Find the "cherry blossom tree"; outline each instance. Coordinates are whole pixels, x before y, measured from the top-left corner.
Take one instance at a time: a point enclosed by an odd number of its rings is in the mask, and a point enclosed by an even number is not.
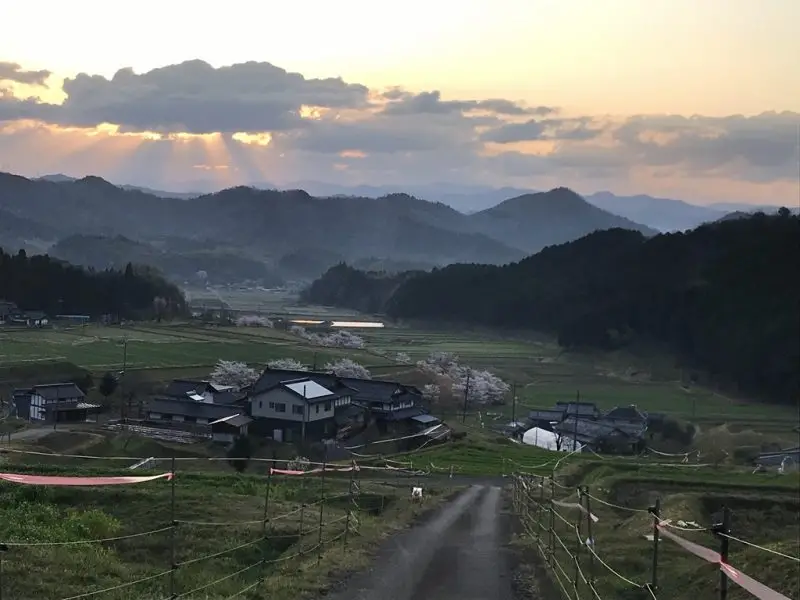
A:
[[[327,334],[323,334],[313,333],[300,326],[295,325],[290,327],[289,331],[294,334],[299,336],[313,344],[326,347],[333,347],[355,349],[363,348],[365,345],[363,338],[346,330],[340,330]]]
[[[480,404],[501,403],[510,389],[509,385],[491,372],[484,370],[464,369],[459,379],[454,382],[452,389],[454,394],[462,396],[465,392],[468,394],[467,401],[471,403]]]
[[[426,384],[422,390],[423,399],[429,402],[434,403],[438,400],[441,392],[440,386],[435,384]]]
[[[339,377],[344,377],[360,379],[371,379],[371,374],[364,366],[348,358],[344,358],[324,364],[324,370],[332,373]]]
[[[250,368],[246,363],[234,361],[219,360],[210,375],[210,379],[214,383],[233,386],[240,389],[255,382],[259,376],[258,372],[254,369]]]
[[[300,371],[307,371],[309,370],[307,366],[292,358],[283,358],[281,359],[276,359],[268,362],[267,367],[271,369],[291,370]]]
[[[395,354],[394,360],[399,363],[406,364],[411,364],[412,361],[410,356],[406,353],[402,352],[399,352]]]

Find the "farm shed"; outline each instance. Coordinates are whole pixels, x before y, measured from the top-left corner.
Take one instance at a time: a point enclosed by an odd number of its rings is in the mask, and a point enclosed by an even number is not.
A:
[[[210,423],[212,437],[212,441],[220,443],[232,443],[236,437],[248,435],[248,426],[253,420],[246,416],[241,414],[237,414],[219,419]]]

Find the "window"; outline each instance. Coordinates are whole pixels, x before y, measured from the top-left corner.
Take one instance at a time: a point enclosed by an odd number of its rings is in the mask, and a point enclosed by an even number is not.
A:
[[[269,409],[275,410],[275,402],[269,402]]]
[[[331,401],[326,401],[325,404],[325,411],[330,411],[331,409]]]
[[[317,404],[315,406],[315,413],[318,414],[319,414],[320,410],[320,406],[321,405]]]
[[[285,413],[286,411],[286,404],[284,403],[274,403],[274,408],[275,412],[281,413]]]
[[[304,406],[294,405],[292,407],[292,413],[298,415],[304,415]]]
[[[260,410],[263,406],[263,402],[264,401],[260,400],[258,402],[258,407]]]

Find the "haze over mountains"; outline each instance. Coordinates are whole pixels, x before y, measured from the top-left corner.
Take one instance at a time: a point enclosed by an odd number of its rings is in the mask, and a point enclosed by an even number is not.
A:
[[[608,191],[600,191],[583,196],[589,203],[604,210],[662,232],[685,230],[720,218],[731,212],[776,212],[780,206],[735,203],[735,202],[700,205],[682,200],[656,197],[645,195],[621,196]],[[468,214],[493,207],[508,199],[541,191],[516,187],[495,187],[471,184],[437,183],[421,185],[360,185],[348,186],[311,180],[295,182],[292,189],[302,189],[314,196],[352,196],[376,198],[398,193],[403,193],[432,202],[440,202]],[[199,191],[167,191],[132,185],[120,185],[123,189],[138,190],[162,197],[187,199],[218,191],[209,181],[198,181],[193,184],[187,184],[187,190],[195,189]],[[75,178],[60,174],[42,176],[40,179],[58,182],[75,181]],[[248,185],[260,189],[287,189],[262,180]],[[790,207],[797,211],[800,207]]]
[[[59,174],[33,180],[0,172],[0,246],[45,253],[94,268],[123,267],[127,261],[155,266],[176,281],[187,281],[200,272],[212,283],[233,283],[248,280],[272,286],[286,279],[310,279],[342,260],[366,268],[391,270],[426,269],[453,263],[509,263],[535,253],[547,246],[567,242],[597,230],[623,228],[654,236],[657,230],[641,222],[657,220],[681,229],[722,217],[725,213],[680,202],[642,197],[624,198],[598,193],[595,202],[637,217],[630,219],[591,203],[566,187],[543,192],[530,192],[509,188],[474,193],[503,200],[486,209],[466,214],[441,201],[422,200],[408,194],[313,196],[302,190],[280,191],[238,187],[200,196],[167,193],[128,186],[117,186],[94,176],[76,180]],[[468,197],[469,187],[451,193]]]

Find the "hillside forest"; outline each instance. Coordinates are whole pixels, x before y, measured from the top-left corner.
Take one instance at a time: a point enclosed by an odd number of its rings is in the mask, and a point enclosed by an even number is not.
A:
[[[775,403],[797,404],[800,393],[800,249],[800,218],[781,208],[777,215],[760,214],[703,225],[689,232],[664,234],[648,238],[639,232],[618,228],[592,233],[572,242],[551,246],[523,260],[507,265],[456,264],[428,272],[408,272],[396,275],[358,271],[343,263],[330,269],[305,292],[306,301],[386,314],[393,319],[447,322],[539,331],[555,335],[563,348],[622,349],[636,343],[655,344],[672,353],[687,368],[703,374],[718,383]]]
[[[151,269],[129,265],[121,270],[93,271],[74,266],[46,255],[28,256],[23,249],[14,255],[9,254],[0,249],[0,300],[14,303],[23,311],[42,311],[49,315],[74,314],[96,317],[107,315],[122,319],[132,319],[167,316],[184,313],[186,309],[186,302],[180,290]]]

